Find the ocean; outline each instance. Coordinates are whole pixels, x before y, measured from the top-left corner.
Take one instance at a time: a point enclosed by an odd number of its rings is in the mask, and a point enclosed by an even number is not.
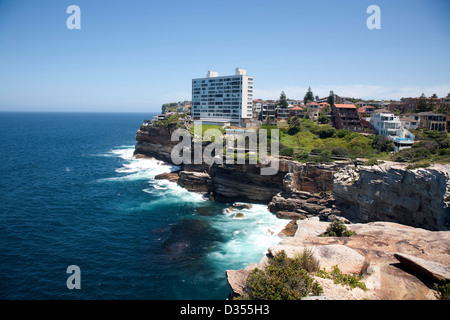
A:
[[[190,192],[174,183],[164,180],[153,180],[156,174],[173,171],[178,168],[153,159],[133,159],[136,131],[145,119],[151,119],[155,113],[47,113],[1,112],[0,120],[0,299],[92,299],[225,300],[229,291],[224,270],[244,268],[248,263],[259,262],[270,245],[277,244],[281,239],[276,235],[289,221],[277,219],[263,204],[254,204],[251,209],[241,209],[244,219],[235,219],[233,214],[225,211],[232,203],[210,202],[202,194]],[[78,266],[80,289],[68,289],[66,282],[71,275],[66,269],[72,265]]]

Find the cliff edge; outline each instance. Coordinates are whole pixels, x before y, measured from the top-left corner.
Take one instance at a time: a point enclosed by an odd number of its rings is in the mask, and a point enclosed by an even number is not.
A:
[[[389,221],[432,230],[449,230],[450,222],[449,192],[450,188],[450,165],[433,165],[429,167],[411,170],[406,168],[405,164],[389,162],[381,165],[371,166],[347,166],[338,171],[334,176],[333,185],[333,195],[335,199],[335,204],[343,214],[351,220],[362,222],[379,221]]]

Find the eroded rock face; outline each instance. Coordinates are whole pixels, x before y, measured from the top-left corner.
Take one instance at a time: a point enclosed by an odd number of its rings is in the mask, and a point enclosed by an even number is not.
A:
[[[277,217],[288,219],[303,219],[310,216],[320,216],[323,220],[327,220],[327,217],[332,214],[338,215],[340,213],[333,207],[334,199],[330,193],[323,193],[319,194],[293,190],[295,191],[287,191],[281,192],[274,196],[268,206],[270,211],[276,213]]]
[[[136,132],[136,139],[137,143],[135,147],[135,154],[139,154],[154,158],[168,162],[172,164],[171,156],[172,148],[179,143],[176,141],[171,141],[171,132],[166,128],[162,126],[144,126]]]
[[[364,166],[359,167],[349,166],[342,169],[334,175],[333,195],[336,200],[336,206],[349,218],[363,222],[372,221],[391,221],[432,230],[448,230],[450,221],[450,209],[448,199],[450,184],[450,165],[435,165],[424,169],[408,170],[400,164],[389,163],[372,167]]]
[[[280,171],[287,173],[292,173],[290,178],[292,181],[292,185],[296,190],[300,190],[308,192],[320,192],[331,191],[333,188],[333,177],[335,172],[344,165],[344,163],[338,162],[331,164],[324,164],[308,163],[304,164],[294,161],[284,160],[286,161],[280,161]]]
[[[213,164],[210,169],[211,183],[211,190],[214,194],[214,199],[218,201],[227,202],[233,202],[237,201],[259,203],[267,203],[271,201],[272,197],[278,193],[282,187],[285,173],[279,171],[276,175],[270,176],[260,175],[260,167],[256,165],[241,165],[237,164],[227,165],[217,165]]]
[[[209,174],[204,172],[196,172],[184,171],[180,171],[179,174],[178,184],[183,187],[190,191],[197,192],[209,192],[208,182],[210,178]]]

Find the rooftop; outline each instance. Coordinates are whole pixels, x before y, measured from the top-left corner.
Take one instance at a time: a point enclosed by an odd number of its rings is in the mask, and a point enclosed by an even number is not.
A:
[[[374,111],[376,112],[374,113],[384,113],[393,114],[393,112],[386,109],[379,109]]]
[[[421,113],[417,113],[416,115],[421,116],[442,116],[446,117],[447,116],[443,114],[439,114],[431,112],[419,112]]]
[[[353,104],[335,104],[335,107],[341,109],[341,108],[350,109],[357,109],[357,107]]]
[[[417,120],[413,117],[404,117],[400,118],[400,121],[406,121],[413,122],[417,122]]]

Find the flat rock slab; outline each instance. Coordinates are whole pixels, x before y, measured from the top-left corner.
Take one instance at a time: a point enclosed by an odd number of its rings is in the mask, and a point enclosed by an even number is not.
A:
[[[425,275],[433,279],[440,281],[446,281],[450,280],[450,267],[435,262],[429,261],[424,259],[409,255],[400,253],[395,253],[394,255],[396,259],[400,261],[404,266],[410,269]]]
[[[334,244],[328,245],[310,247],[304,247],[280,245],[272,246],[268,249],[270,254],[275,255],[283,250],[284,250],[289,258],[294,258],[306,250],[310,250],[312,253],[312,257],[318,260],[320,268],[321,269],[325,268],[326,271],[331,271],[333,266],[338,266],[343,273],[359,273],[365,264],[365,257],[355,250],[344,245]]]

